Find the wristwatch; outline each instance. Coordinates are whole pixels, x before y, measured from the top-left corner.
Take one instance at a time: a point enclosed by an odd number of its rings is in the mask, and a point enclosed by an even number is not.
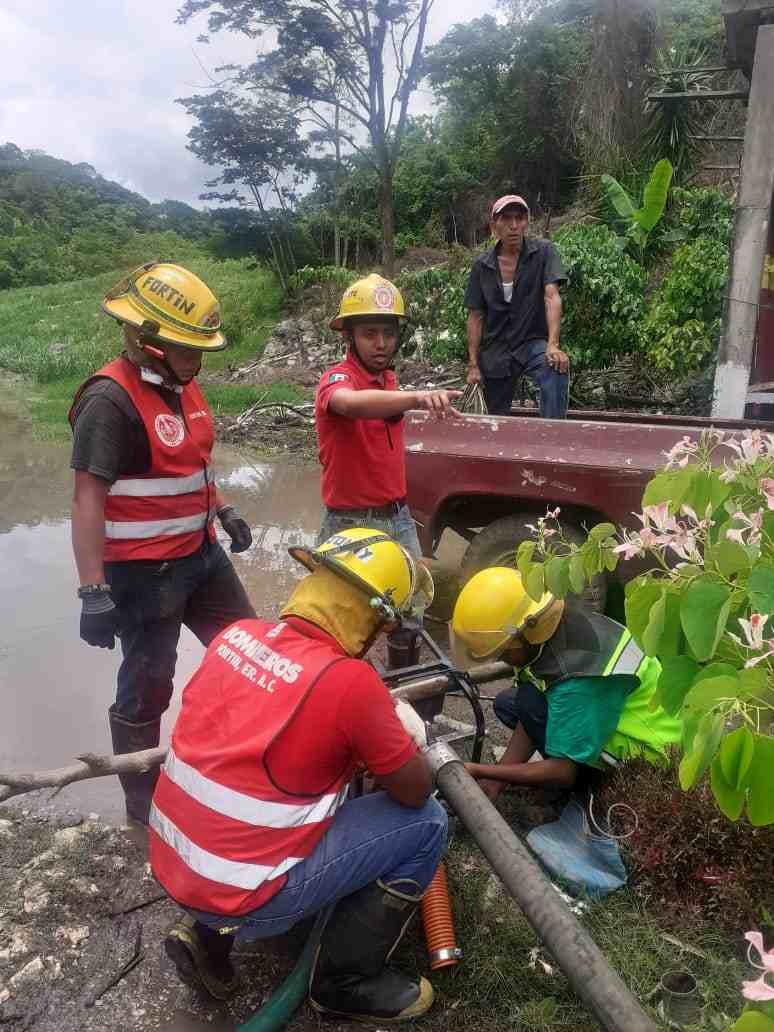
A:
[[[111,589],[110,585],[106,583],[94,583],[80,586],[77,590],[77,596],[80,600],[87,596],[95,594],[109,593]]]

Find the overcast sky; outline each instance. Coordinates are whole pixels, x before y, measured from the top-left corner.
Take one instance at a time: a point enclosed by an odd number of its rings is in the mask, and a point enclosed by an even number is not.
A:
[[[206,27],[205,21],[176,26],[175,19],[181,0],[155,0],[148,4],[118,0],[0,0],[0,143],[11,141],[23,149],[38,149],[72,162],[88,161],[105,177],[115,180],[155,201],[170,197],[200,206],[198,195],[212,172],[186,150],[189,117],[175,99],[202,90],[208,81],[200,62],[209,70],[225,63],[246,61],[254,52],[255,43],[230,33],[216,34],[209,45],[197,44],[196,38]],[[439,40],[451,25],[495,11],[495,0],[437,0],[430,25],[430,43]],[[428,110],[429,96],[415,95],[414,110]]]

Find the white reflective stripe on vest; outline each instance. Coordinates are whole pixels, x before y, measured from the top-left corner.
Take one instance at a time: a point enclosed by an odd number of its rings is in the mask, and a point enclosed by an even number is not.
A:
[[[151,809],[149,821],[151,827],[167,845],[173,849],[185,864],[198,875],[218,883],[247,890],[256,890],[265,882],[276,878],[284,874],[303,859],[290,856],[274,867],[226,859],[213,854],[193,842],[153,804]]]
[[[334,815],[346,796],[348,786],[344,786],[339,792],[325,795],[312,804],[290,804],[261,800],[226,787],[206,777],[190,765],[178,758],[170,747],[164,766],[167,777],[192,798],[217,813],[254,826],[269,828],[293,828],[321,822]]]
[[[123,478],[116,481],[108,492],[110,496],[139,497],[167,497],[192,493],[204,487],[209,482],[206,470],[202,470],[196,473],[186,477],[132,478]]]
[[[105,521],[105,534],[108,539],[126,540],[152,538],[160,536],[172,536],[204,529],[207,523],[214,519],[217,510],[213,509],[208,512],[204,511],[189,516],[153,521],[129,521],[125,522]]]
[[[613,674],[635,674],[639,668],[645,657],[643,653],[632,637],[630,639],[618,657],[612,668],[608,673]]]

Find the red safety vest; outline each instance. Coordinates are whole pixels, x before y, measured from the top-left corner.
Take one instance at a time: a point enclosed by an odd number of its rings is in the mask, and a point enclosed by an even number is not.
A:
[[[324,641],[309,638],[287,624],[248,619],[232,624],[211,643],[201,666],[184,690],[182,706],[156,788],[150,816],[149,849],[152,872],[171,897],[183,905],[210,913],[241,915],[264,905],[285,885],[287,871],[312,853],[344,800],[354,765],[348,766],[332,784],[305,795],[287,792],[271,778],[271,748],[326,670],[344,657]]]
[[[110,488],[105,505],[105,561],[165,560],[189,555],[201,547],[204,532],[212,543],[215,539],[213,523],[216,509],[216,490],[210,464],[214,437],[214,424],[210,410],[195,380],[185,386],[181,394],[182,418],[171,411],[158,390],[141,379],[138,369],[126,358],[120,357],[103,367],[80,387],[69,414],[72,426],[75,407],[83,391],[97,378],[110,378],[119,384],[128,394],[145,426],[151,454],[151,466],[146,474],[129,477],[120,476]]]

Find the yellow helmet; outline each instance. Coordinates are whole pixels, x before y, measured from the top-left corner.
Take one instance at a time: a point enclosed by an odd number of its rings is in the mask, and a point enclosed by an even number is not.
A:
[[[555,632],[564,610],[564,603],[547,591],[539,601],[534,600],[526,593],[520,574],[515,569],[506,567],[491,567],[474,575],[463,588],[456,602],[451,623],[452,652],[457,665],[464,668],[499,657],[515,640],[537,645],[549,640]]]
[[[150,337],[159,341],[203,351],[220,351],[228,345],[220,326],[220,311],[218,299],[201,279],[181,266],[162,262],[149,262],[137,269],[111,289],[103,300],[102,309],[109,315],[142,331]]]
[[[422,604],[429,605],[433,597],[434,588],[431,575],[423,565],[417,564],[407,550],[382,531],[359,527],[344,530],[334,535],[316,548],[290,547],[289,554],[312,572],[321,565],[359,587],[369,597],[372,608],[379,610],[387,620],[399,619],[401,614],[410,611],[417,595],[423,595]]]
[[[373,274],[352,284],[345,292],[341,300],[339,314],[329,323],[332,329],[341,331],[346,328],[345,319],[361,316],[392,316],[400,320],[406,320],[403,296],[395,285],[377,274]]]

